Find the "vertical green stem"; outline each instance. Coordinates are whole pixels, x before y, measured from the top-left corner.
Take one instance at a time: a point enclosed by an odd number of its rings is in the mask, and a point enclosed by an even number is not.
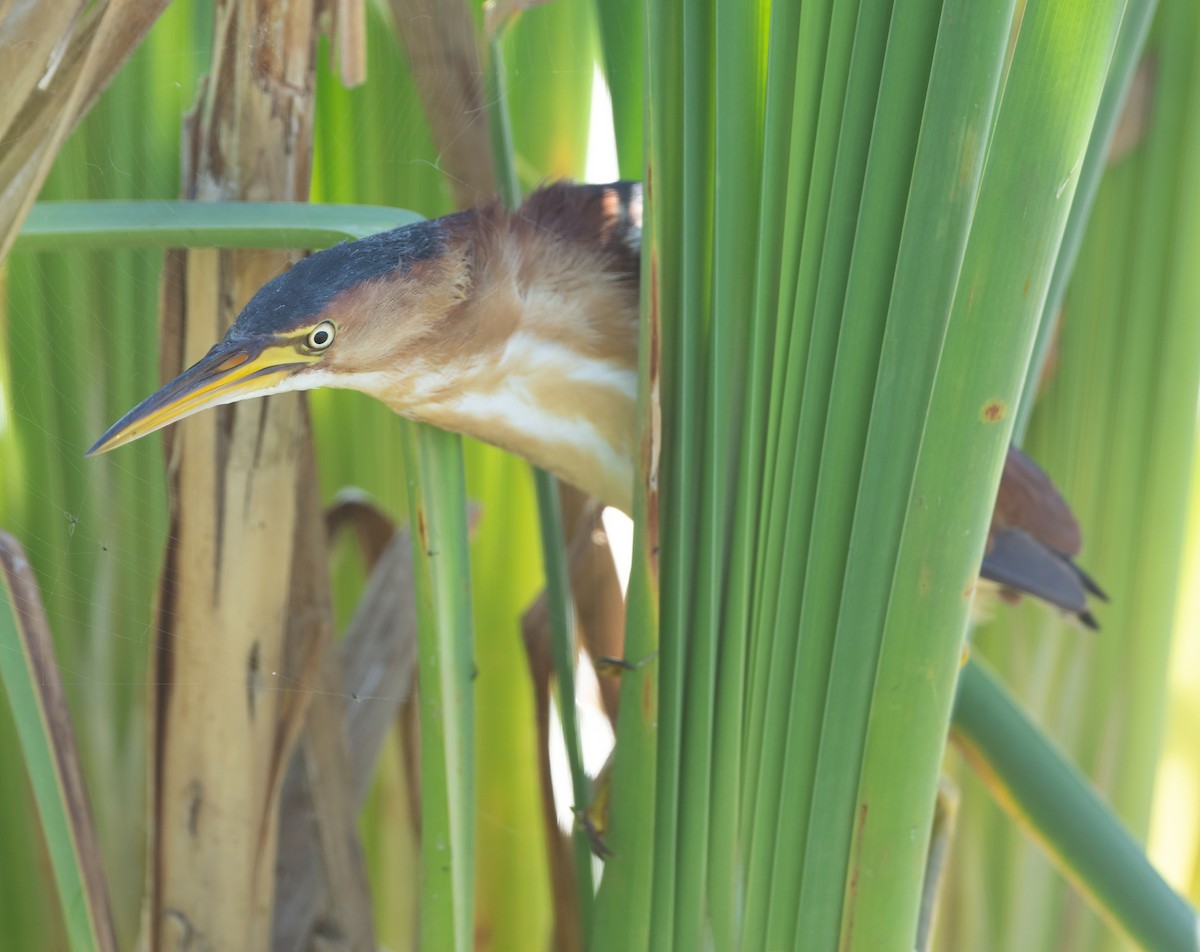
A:
[[[1143,850],[1109,806],[1020,709],[993,673],[981,661],[973,660],[962,669],[954,711],[955,738],[998,802],[1040,840],[1060,868],[1109,919],[1143,948],[1159,952],[1195,952],[1200,936],[1195,910],[1179,897],[1150,865]]]
[[[464,472],[460,437],[420,424],[402,423],[402,437],[408,485],[414,555],[414,583],[417,600],[420,703],[422,807],[420,936],[422,948],[466,952],[474,946],[473,899],[474,871],[474,675]]]
[[[545,471],[535,468],[534,473],[539,510],[551,631],[551,650],[558,688],[560,718],[570,768],[575,809],[584,809],[590,797],[590,788],[584,767],[576,709],[574,672],[575,650],[574,613],[564,550],[560,502],[556,480]],[[591,847],[585,831],[577,824],[573,834],[573,847],[580,905],[581,930],[586,942],[591,933],[594,896]]]
[[[575,617],[564,544],[564,534],[557,483],[553,476],[537,467],[533,467],[538,506],[551,631],[551,653],[558,687],[559,711],[571,776],[575,809],[584,809],[590,798],[590,786],[584,765],[577,715],[574,671],[576,638],[574,628]],[[507,102],[504,61],[501,47],[502,29],[498,28],[489,38],[489,115],[496,177],[506,205],[515,208],[521,198],[516,172],[511,125]],[[591,934],[594,900],[591,846],[585,831],[577,826],[573,833],[573,850],[580,906],[581,930],[586,944]]]

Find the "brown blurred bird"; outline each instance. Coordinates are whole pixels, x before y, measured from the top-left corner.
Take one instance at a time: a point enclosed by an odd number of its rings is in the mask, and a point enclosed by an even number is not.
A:
[[[639,183],[604,185],[555,184],[534,192],[515,213],[494,204],[334,246],[303,259],[258,291],[225,336],[203,359],[125,415],[88,452],[104,452],[209,407],[285,391],[337,386],[367,392],[407,417],[463,433],[515,452],[626,513],[631,509],[634,475],[642,192]],[[1009,450],[981,572],[1008,594],[1028,592],[1097,627],[1087,608],[1087,594],[1104,595],[1071,559],[1080,549],[1079,529],[1068,507],[1045,474],[1017,450]]]
[[[1035,596],[1069,613],[1093,631],[1099,627],[1087,604],[1088,593],[1106,602],[1108,597],[1072,559],[1081,550],[1082,540],[1078,525],[1069,507],[1050,479],[1030,458],[1014,447],[1010,447],[1005,462],[980,572],[981,577],[1000,586],[1001,596],[1011,600],[1023,593]]]

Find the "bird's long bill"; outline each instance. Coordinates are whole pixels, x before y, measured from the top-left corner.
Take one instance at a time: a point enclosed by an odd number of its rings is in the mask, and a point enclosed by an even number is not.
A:
[[[105,433],[88,452],[88,456],[99,454],[132,441],[172,423],[205,409],[273,392],[291,372],[306,363],[303,356],[290,344],[264,346],[248,341],[231,342],[223,339],[204,358],[128,412]]]

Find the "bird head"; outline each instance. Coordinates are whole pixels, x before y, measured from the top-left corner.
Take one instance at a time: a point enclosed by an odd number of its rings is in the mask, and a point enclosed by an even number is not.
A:
[[[88,456],[105,452],[207,408],[280,392],[329,386],[368,389],[363,382],[379,370],[409,360],[420,363],[430,342],[448,339],[444,322],[451,321],[470,292],[469,245],[461,240],[458,216],[449,216],[334,246],[303,259],[256,292],[224,337],[204,357],[123,416],[88,450]]]

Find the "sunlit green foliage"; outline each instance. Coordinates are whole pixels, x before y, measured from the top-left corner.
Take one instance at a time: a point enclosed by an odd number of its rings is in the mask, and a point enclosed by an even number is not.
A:
[[[610,847],[597,898],[592,949],[909,948],[971,588],[996,481],[1118,29],[1148,8],[1137,1],[978,4],[962,0],[607,2],[563,1],[524,12],[503,43],[521,184],[582,173],[594,67],[608,69],[623,175],[649,173],[643,364],[645,437],[661,439],[661,480],[640,494],[626,657],[648,663],[623,677]],[[1150,46],[1147,132],[1102,186],[1066,302],[1056,357],[1026,443],[1072,499],[1088,540],[1083,559],[1114,597],[1098,637],[1066,630],[1041,607],[1003,608],[977,644],[1136,830],[1144,834],[1166,710],[1164,684],[1180,562],[1200,363],[1200,287],[1196,282],[1200,144],[1200,18],[1188,0],[1165,0]],[[161,254],[125,250],[13,256],[6,264],[0,364],[0,523],[28,547],[54,629],[110,880],[122,948],[133,946],[144,877],[147,664],[167,504],[157,437],[94,461],[81,454],[105,425],[157,385],[156,311]],[[466,492],[482,509],[470,551],[474,661],[474,927],[477,948],[543,948],[553,912],[539,812],[532,703],[518,620],[543,583],[529,467],[485,446],[466,446]],[[176,2],[64,150],[42,198],[175,198],[180,115],[192,105],[211,39],[208,4]],[[369,81],[346,91],[326,65],[319,71],[313,199],[449,212],[454,201],[386,9],[368,3]],[[958,854],[943,908],[943,948],[1092,949],[1114,941],[967,778]],[[52,949],[65,943],[6,705],[0,704],[0,945]],[[311,397],[324,497],[360,485],[401,523],[409,518],[400,430],[392,413],[356,393],[326,392]],[[387,900],[418,879],[395,748],[388,749],[362,821],[380,940],[395,949],[412,942],[412,903]],[[346,545],[333,558],[339,620],[347,618],[363,579]],[[1005,408],[998,426],[979,411],[992,398]]]

